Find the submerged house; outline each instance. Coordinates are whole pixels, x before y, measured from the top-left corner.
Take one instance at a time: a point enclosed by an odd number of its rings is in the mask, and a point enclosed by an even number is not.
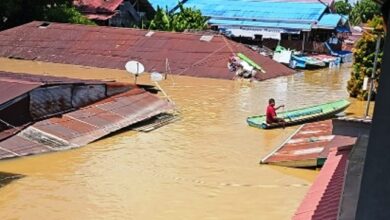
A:
[[[287,48],[305,51],[316,52],[325,52],[328,50],[322,44],[333,36],[337,36],[337,33],[342,33],[349,32],[348,18],[341,15],[332,13],[332,9],[334,4],[333,0],[324,1],[316,0],[261,0],[257,1],[243,0],[215,0],[211,1],[201,0],[187,0],[182,2],[183,6],[199,9],[205,17],[209,17],[208,23],[211,27],[240,42],[260,44],[267,46],[268,48],[275,49],[278,44]],[[149,0],[151,6],[165,8],[171,11],[177,10],[177,1],[173,1]],[[334,41],[333,49],[341,49],[341,42]]]
[[[79,65],[124,70],[125,63],[131,60],[137,60],[145,65],[145,71],[150,73],[156,71],[163,73],[167,71],[171,74],[224,79],[233,79],[236,75],[228,69],[229,57],[234,53],[244,54],[264,70],[255,75],[255,79],[262,80],[291,74],[295,72],[287,67],[259,54],[245,46],[226,38],[222,35],[206,35],[191,33],[160,32],[136,29],[53,23],[35,21],[24,25],[0,32],[0,57]]]
[[[171,112],[174,106],[169,102],[161,99],[136,85],[92,80],[83,80],[75,79],[4,72],[0,71],[0,159],[10,158],[56,151],[60,151],[80,147],[121,129],[161,114]]]

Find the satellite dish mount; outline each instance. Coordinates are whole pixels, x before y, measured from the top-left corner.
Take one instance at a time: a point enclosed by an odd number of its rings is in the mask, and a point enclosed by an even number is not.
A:
[[[137,78],[140,74],[144,73],[145,69],[144,65],[141,63],[137,61],[128,61],[125,65],[125,69],[130,73],[134,75],[135,79],[135,85],[137,82]]]

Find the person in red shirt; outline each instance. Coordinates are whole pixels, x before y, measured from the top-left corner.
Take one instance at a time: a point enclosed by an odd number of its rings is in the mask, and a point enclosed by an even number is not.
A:
[[[276,112],[279,108],[284,107],[284,105],[281,105],[277,107],[275,107],[275,101],[272,97],[270,100],[269,98],[269,104],[266,111],[266,120],[267,124],[278,123],[284,122],[286,121],[282,118],[278,118]]]

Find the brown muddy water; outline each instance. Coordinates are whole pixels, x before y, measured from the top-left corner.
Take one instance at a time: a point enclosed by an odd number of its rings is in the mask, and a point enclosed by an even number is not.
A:
[[[160,83],[162,87],[175,102],[181,114],[180,120],[149,133],[139,133],[132,131],[126,131],[98,141],[79,149],[11,160],[0,161],[0,171],[20,174],[26,176],[5,186],[0,189],[0,219],[88,219],[197,220],[213,220],[290,219],[318,172],[311,170],[293,169],[259,164],[260,159],[280,144],[294,131],[295,127],[266,131],[248,127],[245,120],[248,115],[264,113],[268,98],[274,97],[277,103],[286,105],[285,110],[321,103],[347,97],[346,82],[349,77],[349,68],[343,68],[338,71],[321,70],[302,73],[261,82],[249,82],[194,78],[179,76],[171,76],[165,81]],[[90,68],[65,65],[0,59],[0,70],[85,78],[112,79],[131,82],[132,80],[124,71]],[[346,111],[361,116],[364,111],[364,103],[351,100],[353,105]],[[142,82],[149,82],[145,76]]]

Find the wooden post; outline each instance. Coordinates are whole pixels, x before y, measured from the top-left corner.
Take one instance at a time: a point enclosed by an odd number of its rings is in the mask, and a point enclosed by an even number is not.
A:
[[[305,46],[305,42],[306,38],[305,40],[306,36],[305,32],[302,32],[303,36],[302,43],[302,54],[304,52]]]

